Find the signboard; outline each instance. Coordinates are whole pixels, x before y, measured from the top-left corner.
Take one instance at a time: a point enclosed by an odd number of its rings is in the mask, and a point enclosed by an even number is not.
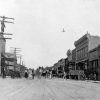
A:
[[[84,75],[84,71],[82,70],[70,70],[69,74],[72,75]]]
[[[15,67],[16,72],[17,71],[20,71],[20,67],[16,66],[18,67]]]
[[[8,69],[13,70],[14,70],[14,66],[8,66]]]
[[[4,62],[8,65],[14,65],[14,62],[6,61]]]
[[[89,59],[90,61],[95,59],[98,58],[98,51],[96,50],[94,51],[89,53]]]

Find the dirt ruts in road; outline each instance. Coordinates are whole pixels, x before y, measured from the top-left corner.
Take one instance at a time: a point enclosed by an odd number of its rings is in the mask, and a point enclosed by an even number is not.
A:
[[[1,82],[0,87],[1,92],[0,95],[0,100],[99,100],[100,96],[99,97],[100,89],[100,85],[96,85],[96,82],[95,84],[87,82],[77,81],[66,80],[58,79],[33,79],[35,80],[29,79],[18,79],[10,80],[12,79],[8,79],[3,81],[3,85]]]

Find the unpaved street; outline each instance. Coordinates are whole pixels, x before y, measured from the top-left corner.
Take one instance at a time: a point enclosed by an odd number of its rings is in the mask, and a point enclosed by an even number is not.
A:
[[[6,78],[8,79],[0,79],[0,100],[100,100],[100,84],[98,83],[97,83],[82,81],[65,80],[61,79],[33,79],[35,80],[29,79],[12,79]]]

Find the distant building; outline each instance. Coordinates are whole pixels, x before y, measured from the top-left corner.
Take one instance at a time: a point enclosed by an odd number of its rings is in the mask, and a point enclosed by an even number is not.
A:
[[[68,65],[70,70],[75,70],[75,66],[76,56],[76,49],[72,49],[74,50],[68,50],[67,53],[68,61]]]
[[[61,59],[56,63],[54,64],[54,68],[57,72],[57,73],[61,78],[65,69],[66,61],[67,60],[63,58]]]
[[[4,57],[3,55],[4,59],[3,60],[5,67],[6,74],[7,76],[11,76],[11,73],[15,71],[17,66],[17,59],[13,53],[5,53]]]
[[[20,73],[21,77],[24,77],[25,73],[26,67],[22,65],[20,65]]]
[[[76,60],[76,48],[72,50],[72,62],[74,62],[75,64]]]
[[[26,69],[26,67],[22,65],[18,64],[17,63],[17,56],[16,58],[15,54],[11,53],[5,53],[4,58],[6,71],[6,75],[7,73],[8,77],[11,71],[16,72],[18,72],[19,73],[21,77],[23,77]]]
[[[70,79],[81,79],[81,77],[80,76],[84,74],[84,71],[82,70],[77,70],[76,67],[76,48],[72,50],[70,50],[69,49],[67,53],[68,59],[68,67],[69,73],[68,74]],[[69,52],[70,51],[70,53],[68,53]]]
[[[14,70],[13,71],[16,69],[17,63],[17,59],[13,53],[5,53],[5,60],[6,68],[10,70]]]

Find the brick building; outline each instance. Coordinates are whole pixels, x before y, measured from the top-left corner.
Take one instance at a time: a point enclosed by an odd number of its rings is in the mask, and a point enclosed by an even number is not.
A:
[[[90,55],[93,55],[88,53],[90,52],[90,51],[97,47],[98,47],[98,46],[100,43],[100,37],[96,36],[91,36],[91,35],[87,33],[88,34],[86,34],[79,39],[80,40],[75,41],[74,46],[75,44],[76,50],[76,70],[84,70],[87,76],[88,72],[88,70],[90,67],[89,61],[90,59]]]
[[[89,51],[89,66],[88,71],[91,75],[92,72],[92,74],[96,74],[96,79],[99,80],[100,80],[100,45],[95,48]]]

